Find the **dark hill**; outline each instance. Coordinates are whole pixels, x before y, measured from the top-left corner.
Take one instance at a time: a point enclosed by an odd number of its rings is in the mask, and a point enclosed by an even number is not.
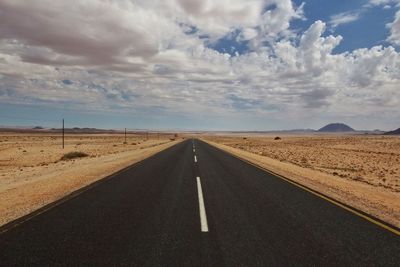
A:
[[[342,123],[331,123],[319,129],[318,132],[353,132],[356,131],[347,125]]]
[[[398,128],[398,129],[393,131],[385,132],[384,135],[400,135],[400,128]]]

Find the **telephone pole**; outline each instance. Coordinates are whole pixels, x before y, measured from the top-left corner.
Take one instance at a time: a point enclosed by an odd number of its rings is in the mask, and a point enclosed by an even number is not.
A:
[[[64,125],[64,117],[62,120],[62,146],[63,150],[65,146],[64,143],[65,132]]]
[[[125,129],[125,143],[124,141],[125,145],[127,143],[126,138],[126,133],[127,135],[126,131],[126,127]]]

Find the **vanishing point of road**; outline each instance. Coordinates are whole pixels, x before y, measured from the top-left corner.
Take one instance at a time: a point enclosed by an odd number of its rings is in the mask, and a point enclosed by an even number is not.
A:
[[[186,140],[91,186],[70,197],[66,198],[39,211],[0,228],[0,266],[400,266],[400,238],[398,229],[390,226],[384,227],[355,213],[272,174],[264,171],[199,140]]]

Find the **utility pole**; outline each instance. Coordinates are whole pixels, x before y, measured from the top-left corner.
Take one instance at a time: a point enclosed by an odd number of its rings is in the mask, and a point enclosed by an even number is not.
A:
[[[124,141],[125,145],[127,143],[126,138],[126,127],[125,130],[125,143]]]
[[[64,122],[64,117],[62,120],[62,147],[64,150],[64,139],[65,135]]]

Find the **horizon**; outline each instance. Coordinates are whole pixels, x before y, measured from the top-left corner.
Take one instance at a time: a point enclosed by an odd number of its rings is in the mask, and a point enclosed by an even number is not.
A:
[[[162,133],[173,132],[189,133],[196,132],[210,132],[241,133],[245,133],[247,132],[252,133],[261,132],[259,133],[278,132],[319,132],[323,128],[329,125],[336,124],[343,124],[337,121],[333,123],[329,123],[325,125],[318,128],[304,128],[282,129],[260,130],[253,130],[249,129],[245,130],[222,130],[200,129],[181,129],[177,128],[163,129],[139,128],[130,128],[126,127],[120,128],[107,128],[87,127],[69,126],[65,126],[65,130],[75,130],[90,129],[102,131],[122,131],[126,130],[132,132],[143,132],[147,131],[152,132],[158,132]],[[62,130],[62,127],[54,127],[42,125],[0,125],[0,129],[31,130]],[[355,132],[387,132],[396,130],[400,128],[389,130],[375,129],[371,130],[363,129],[355,129],[349,125],[345,124],[344,125],[348,126],[354,130],[348,133]],[[328,133],[345,133],[348,131],[333,131],[331,132],[325,132]]]
[[[4,0],[0,5],[0,126],[40,126],[52,128],[60,127],[61,119],[65,118],[67,126],[107,129],[131,129],[197,131],[282,131],[297,129],[318,129],[332,122],[344,123],[354,129],[391,131],[400,128],[400,0],[364,0],[328,2],[323,4],[316,0],[266,0],[248,1],[230,0],[207,2],[199,0],[153,1],[132,1],[128,0],[108,1],[92,0],[74,5],[59,0],[53,1],[27,2],[22,0]]]

